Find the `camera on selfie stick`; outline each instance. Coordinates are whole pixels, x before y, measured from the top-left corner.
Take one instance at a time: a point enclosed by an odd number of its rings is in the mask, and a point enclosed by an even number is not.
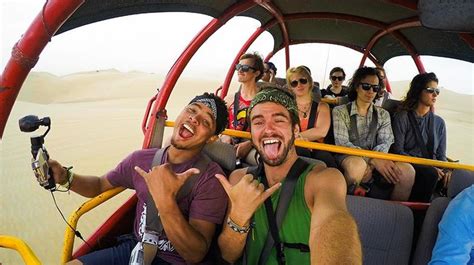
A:
[[[51,121],[49,117],[45,117],[41,119],[34,115],[29,115],[24,117],[19,120],[19,127],[22,132],[33,132],[37,130],[40,126],[47,126],[47,129],[43,135],[39,136],[34,136],[30,137],[31,145],[31,152],[33,157],[31,163],[32,169],[40,185],[46,189],[52,191],[56,191],[56,185],[53,176],[52,171],[49,167],[48,163],[49,157],[48,153],[44,145],[44,139],[50,129]]]

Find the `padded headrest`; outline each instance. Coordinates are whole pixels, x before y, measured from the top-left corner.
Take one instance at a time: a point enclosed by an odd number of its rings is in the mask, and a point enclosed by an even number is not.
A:
[[[391,117],[393,116],[393,115],[397,110],[399,106],[401,101],[399,100],[392,99],[388,99],[384,101],[381,107],[389,112]]]
[[[464,190],[466,188],[474,184],[474,173],[473,171],[463,170],[454,170],[452,173],[451,179],[449,183],[448,190],[448,197],[453,198],[458,194]]]
[[[364,197],[352,196],[348,195],[346,200],[348,209],[353,216],[358,226],[363,250],[363,256],[364,264],[409,264],[412,241],[414,223],[413,212],[407,207],[397,203],[381,200]]]
[[[274,79],[276,84],[283,87],[284,86],[286,85],[286,78],[275,77]]]
[[[229,172],[234,170],[236,165],[236,153],[235,148],[231,145],[220,141],[216,141],[212,143],[206,144],[203,150],[206,155],[221,166],[225,170]]]

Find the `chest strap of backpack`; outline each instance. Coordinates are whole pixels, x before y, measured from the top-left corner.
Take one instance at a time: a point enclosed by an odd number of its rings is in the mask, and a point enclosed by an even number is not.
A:
[[[434,153],[433,149],[434,143],[434,130],[433,126],[434,120],[434,116],[431,110],[428,114],[428,140],[426,144],[424,142],[422,135],[421,129],[415,117],[414,111],[408,111],[407,114],[409,122],[415,133],[415,139],[417,144],[421,151],[424,158],[433,159],[434,157]]]
[[[360,146],[361,145],[360,140],[360,138],[357,125],[357,115],[351,115],[351,108],[353,103],[351,102],[346,105],[348,113],[350,117],[349,140],[355,144],[356,146]],[[367,136],[368,141],[370,144],[369,149],[371,149],[375,146],[378,122],[378,114],[374,105],[372,105],[373,110],[371,124],[370,122],[369,128],[369,132]]]
[[[287,243],[281,242],[279,235],[279,231],[281,227],[295,189],[296,184],[300,175],[309,165],[308,163],[300,158],[298,158],[293,165],[290,170],[281,188],[280,195],[276,211],[274,212],[270,196],[265,202],[267,220],[269,224],[270,232],[267,236],[265,243],[259,258],[258,265],[266,264],[272,249],[276,246],[278,264],[281,265],[286,264],[284,252],[284,247],[298,249],[302,252],[309,252],[309,246],[302,243]],[[269,188],[262,161],[261,160],[258,167],[252,167],[247,170],[247,173],[253,175],[255,179],[259,179],[266,189]],[[248,245],[251,237],[248,235],[243,264],[246,265],[249,250]]]
[[[159,237],[163,234],[164,229],[160,217],[159,212],[151,195],[148,190],[148,197],[146,205],[146,222],[145,231],[142,238],[142,241],[137,244],[136,248],[139,253],[141,244],[143,256],[141,259],[139,257],[135,258],[135,263],[132,263],[132,259],[135,249],[132,252],[132,256],[130,260],[130,264],[150,265],[157,254]],[[200,173],[190,176],[179,190],[176,197],[176,202],[190,194],[197,181],[206,170],[211,160],[208,156],[201,152],[199,159],[193,164],[193,167],[199,169]],[[162,164],[163,157],[168,147],[160,149],[156,152],[152,162],[151,168]],[[136,253],[138,257],[140,254]]]

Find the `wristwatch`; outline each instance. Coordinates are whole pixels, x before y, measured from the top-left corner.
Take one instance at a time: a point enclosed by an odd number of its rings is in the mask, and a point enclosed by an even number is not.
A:
[[[246,226],[240,226],[233,221],[230,217],[228,217],[226,222],[229,227],[234,231],[241,234],[250,232],[251,226],[252,225]]]

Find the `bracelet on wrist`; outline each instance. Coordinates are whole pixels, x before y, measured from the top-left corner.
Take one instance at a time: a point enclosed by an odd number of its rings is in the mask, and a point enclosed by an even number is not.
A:
[[[226,224],[235,232],[242,234],[247,233],[249,232],[252,226],[251,225],[245,226],[241,226],[237,224],[229,217],[228,216]]]
[[[60,183],[59,185],[68,190],[70,189],[74,176],[74,174],[71,169],[74,168],[71,166],[69,167],[63,167],[66,171],[66,181],[64,183]]]

